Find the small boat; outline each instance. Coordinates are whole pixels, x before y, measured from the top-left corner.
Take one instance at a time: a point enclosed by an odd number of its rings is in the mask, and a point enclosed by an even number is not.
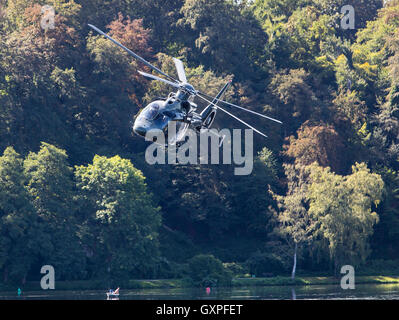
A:
[[[115,299],[119,298],[119,288],[115,289],[117,290],[110,290],[110,291],[106,293],[107,297],[107,299]]]
[[[109,293],[107,291],[106,296],[107,294],[107,299],[115,299],[119,298],[119,294]]]

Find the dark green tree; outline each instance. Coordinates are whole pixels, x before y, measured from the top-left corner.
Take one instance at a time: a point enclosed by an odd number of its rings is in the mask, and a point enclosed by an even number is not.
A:
[[[89,263],[91,267],[90,274],[95,277],[102,277],[109,274],[116,278],[137,277],[147,277],[152,276],[153,267],[158,255],[158,229],[161,223],[161,217],[158,209],[155,205],[144,181],[145,179],[141,172],[134,167],[130,161],[116,156],[111,158],[95,156],[92,164],[76,167],[75,176],[79,193],[80,207],[80,218],[82,229],[82,240],[89,259]]]
[[[37,226],[37,220],[36,211],[30,201],[29,195],[24,186],[26,181],[23,169],[23,158],[11,147],[7,147],[0,159],[0,262],[0,270],[2,270],[4,283],[10,280],[24,285],[27,276],[32,266],[36,261],[37,255],[37,240],[35,237],[35,229]]]
[[[212,68],[219,72],[233,73],[239,79],[258,79],[264,66],[264,50],[267,38],[257,21],[249,10],[245,10],[241,11],[239,6],[230,1],[210,0],[186,0],[181,10],[183,16],[177,23],[182,26],[189,26],[189,30],[193,30],[196,50],[198,53],[192,57],[208,68]]]
[[[74,191],[73,170],[68,164],[66,152],[52,145],[42,142],[40,151],[36,153],[31,152],[26,158],[24,162],[24,171],[27,180],[26,187],[29,193],[31,201],[38,215],[38,225],[35,231],[35,239],[37,244],[39,263],[53,265],[56,271],[57,278],[66,279],[72,279],[81,277],[85,267],[84,260],[84,253],[78,237],[78,230],[76,222],[76,207],[74,204]]]
[[[270,207],[273,207],[274,203],[273,199],[269,192],[269,188],[275,189],[279,187],[278,182],[278,168],[277,161],[270,149],[264,148],[258,154],[254,161],[254,167],[251,175],[245,176],[235,176],[233,182],[232,194],[233,202],[232,206],[236,217],[235,231],[241,236],[258,238],[264,241],[269,233],[273,230],[275,222],[273,218],[273,212]]]
[[[225,286],[230,285],[232,276],[230,272],[225,268],[220,260],[211,255],[200,254],[195,256],[189,260],[188,267],[188,274],[192,281],[194,285],[199,286],[205,287],[220,286]]]

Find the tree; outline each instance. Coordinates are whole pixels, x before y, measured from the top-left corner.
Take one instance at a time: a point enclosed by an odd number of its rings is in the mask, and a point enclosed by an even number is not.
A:
[[[372,258],[377,259],[381,259],[388,258],[393,260],[397,257],[398,251],[396,244],[399,239],[399,177],[398,172],[393,171],[392,169],[383,168],[378,171],[381,175],[384,181],[385,186],[383,195],[383,199],[376,212],[378,213],[379,219],[378,225],[376,225],[374,233],[371,240]]]
[[[1,1],[0,4],[0,31],[1,33],[4,27],[6,17],[5,6],[4,1]]]
[[[340,12],[341,8],[345,5],[349,5],[353,6],[356,15],[355,24],[355,29],[358,30],[366,27],[366,23],[369,21],[373,21],[377,16],[378,12],[383,6],[384,0],[314,0],[315,5],[324,13],[331,15],[337,13],[341,16]]]
[[[138,65],[136,60],[134,59],[124,51],[114,44],[101,36],[95,35],[88,38],[87,45],[87,49],[91,59],[95,63],[93,69],[95,77],[92,79],[101,85],[100,89],[102,93],[101,101],[107,100],[116,99],[115,90],[118,94],[130,99],[138,105],[137,95],[143,92],[143,78],[137,74]],[[149,30],[142,27],[142,20],[132,20],[128,17],[126,18],[120,13],[118,18],[106,26],[110,29],[110,35],[129,48],[134,48],[135,52],[146,59],[151,58],[151,53],[152,49],[149,45]],[[116,76],[120,81],[115,81]],[[126,103],[121,99],[120,103]]]
[[[253,10],[262,24],[265,31],[268,36],[268,47],[271,53],[273,62],[278,68],[297,69],[303,69],[312,73],[314,77],[325,83],[329,83],[333,80],[333,68],[332,59],[336,54],[336,49],[340,46],[341,42],[337,36],[335,15],[330,15],[324,14],[314,6],[312,5],[312,1],[274,1],[265,0],[255,2]],[[267,8],[271,5],[272,8]]]
[[[33,265],[36,261],[36,245],[34,235],[34,230],[37,226],[37,218],[35,209],[30,202],[29,195],[24,186],[26,180],[23,171],[23,158],[11,147],[7,147],[0,159],[0,262],[0,268],[3,272],[3,278],[4,282],[11,280],[23,285],[28,273]]]
[[[77,133],[71,134],[67,133],[75,119],[73,107],[77,100],[76,95],[80,93],[79,86],[76,82],[75,69],[71,68],[71,61],[76,61],[78,40],[74,29],[68,25],[66,18],[59,14],[55,16],[55,28],[46,31],[40,27],[41,13],[41,6],[37,4],[27,7],[22,15],[23,23],[20,28],[8,33],[2,41],[4,45],[1,49],[2,63],[1,92],[0,97],[2,108],[5,112],[2,116],[8,137],[8,143],[18,146],[19,150],[26,152],[33,146],[37,147],[43,140],[57,141],[64,146],[76,137]],[[62,84],[67,84],[66,88],[59,89]],[[62,77],[64,81],[59,81]]]
[[[146,277],[151,276],[151,271],[158,254],[158,229],[161,223],[161,216],[150,195],[147,190],[144,177],[140,171],[136,169],[130,161],[116,156],[111,158],[95,156],[92,164],[76,167],[75,174],[79,194],[80,208],[80,219],[83,226],[82,239],[92,267],[91,273],[93,277],[102,277],[112,272],[113,276],[118,278],[135,277]]]
[[[130,4],[130,9],[125,11],[127,14],[131,14],[132,17],[143,18],[143,23],[145,27],[152,30],[152,42],[157,51],[164,52],[170,54],[169,50],[174,51],[178,49],[186,50],[180,43],[184,36],[176,26],[176,22],[180,16],[180,10],[185,0],[165,0],[161,1],[157,0],[137,0]]]
[[[225,72],[232,73],[239,79],[257,78],[261,70],[257,64],[262,64],[264,49],[266,42],[266,37],[258,23],[250,11],[240,11],[240,7],[234,4],[230,1],[210,0],[186,0],[181,9],[182,17],[177,24],[184,27],[188,26],[190,31],[194,31],[195,46],[200,53],[192,58],[198,57],[200,64],[203,64],[207,69],[212,68],[220,73]]]
[[[332,173],[329,168],[322,168],[315,164],[310,167],[310,179],[311,183],[308,190],[309,204],[309,214],[316,222],[316,235],[327,240],[327,247],[336,272],[344,264],[357,265],[364,263],[369,254],[369,239],[373,232],[373,227],[378,221],[378,215],[372,209],[381,201],[384,184],[381,176],[370,172],[365,163],[357,164],[352,167],[352,175],[342,176]]]
[[[203,286],[207,287],[214,286],[223,286],[230,285],[232,276],[230,272],[224,268],[222,262],[218,259],[211,255],[200,254],[195,256],[189,260],[188,265],[188,273],[194,285],[199,286]]]
[[[310,1],[306,0],[302,0],[298,1],[294,0],[255,0],[253,4],[255,13],[258,18],[262,21],[264,21],[271,18],[282,17],[286,20],[291,16],[294,11],[310,3]]]
[[[110,0],[106,2],[102,0],[75,0],[82,4],[80,19],[82,26],[89,22],[95,25],[101,29],[108,25],[112,21],[118,18],[118,14],[122,13],[126,16],[130,16],[132,20],[139,19],[143,19],[143,26],[148,29],[152,29],[152,43],[157,52],[160,50],[167,50],[168,47],[173,47],[182,35],[176,32],[175,24],[179,17],[179,10],[183,4],[184,0],[133,0]]]
[[[87,51],[89,58],[90,73],[87,78],[88,90],[87,105],[82,106],[80,116],[84,121],[88,135],[95,137],[97,143],[104,147],[104,141],[107,146],[115,145],[115,140],[125,146],[135,141],[132,137],[131,122],[134,116],[142,105],[142,96],[145,92],[147,84],[146,80],[138,74],[139,66],[138,62],[115,44],[101,36],[90,34],[87,43]],[[149,31],[142,26],[142,20],[133,20],[126,18],[120,14],[117,19],[111,22],[108,26],[110,30],[110,35],[147,59],[151,58],[151,48],[149,44]]]
[[[292,136],[288,139],[289,143],[288,145],[284,146],[286,155],[295,159],[295,163],[304,166],[309,165],[316,161],[320,166],[327,167],[327,166],[331,167],[334,172],[345,172],[345,164],[343,154],[345,153],[344,142],[343,140],[335,130],[333,126],[322,124],[313,124],[306,122],[298,129],[297,133],[298,137],[296,139]]]
[[[222,169],[222,165],[176,165],[171,168],[171,172],[165,192],[165,196],[161,201],[161,205],[166,212],[165,216],[165,223],[170,228],[182,231],[200,243],[213,243],[226,237],[236,220],[236,216],[232,214],[228,186],[225,182],[227,173]]]
[[[26,0],[8,0],[7,6],[6,15],[8,19],[7,27],[10,32],[16,29],[21,29],[27,26],[27,23],[25,15],[27,11],[34,7],[38,7],[40,8],[45,5],[50,5],[55,9],[56,13],[60,15],[56,18],[59,23],[59,17],[62,16],[76,23],[76,19],[82,6],[78,4],[73,0],[45,0],[47,1],[39,0],[32,1]],[[39,15],[41,16],[41,11]]]
[[[388,101],[378,106],[378,110],[372,122],[374,125],[370,143],[370,149],[372,152],[373,157],[370,159],[373,163],[377,163],[383,165],[387,165],[396,169],[398,166],[397,161],[399,154],[399,106],[391,101]]]
[[[263,277],[272,275],[276,274],[280,274],[286,270],[286,266],[281,258],[277,255],[269,252],[265,253],[260,252],[256,252],[246,261],[246,265],[248,268],[248,270],[251,275],[255,275],[257,277]]]
[[[378,15],[379,10],[381,9],[386,1],[382,0],[351,0],[343,3],[346,4],[351,5],[355,8],[356,16],[355,29],[361,29],[366,27],[368,22],[374,20]]]
[[[355,130],[359,130],[366,120],[367,111],[367,107],[363,101],[359,97],[356,91],[346,90],[340,90],[333,101],[333,115],[337,124],[348,121],[352,124]]]
[[[399,23],[397,18],[399,6],[397,1],[390,1],[384,8],[379,11],[377,19],[369,22],[365,28],[360,30],[357,34],[356,39],[351,48],[355,73],[354,88],[359,92],[361,97],[367,104],[370,109],[378,100],[382,100],[386,95],[387,89],[393,84],[392,80],[396,81],[394,67],[396,59],[395,56],[397,45],[395,45],[397,36],[397,30]]]
[[[278,186],[278,171],[277,162],[272,152],[265,147],[258,154],[254,161],[254,166],[252,174],[248,176],[235,176],[232,183],[233,205],[234,211],[237,218],[236,225],[237,234],[246,235],[246,237],[255,237],[263,240],[273,229],[274,222],[273,211],[269,208],[275,204],[269,192],[269,188],[276,189]]]
[[[276,213],[279,224],[275,230],[276,233],[285,239],[290,244],[294,245],[293,254],[293,258],[292,279],[294,279],[296,274],[298,255],[298,247],[311,242],[313,238],[316,222],[308,212],[309,207],[307,195],[309,184],[309,173],[307,168],[298,164],[296,165],[285,164],[284,166],[288,184],[288,188],[286,194],[283,196],[272,193],[278,204],[279,212]]]
[[[73,171],[67,161],[67,156],[66,152],[52,145],[42,142],[39,152],[36,153],[30,152],[24,162],[24,173],[27,179],[26,186],[28,192],[32,203],[38,215],[38,224],[35,230],[35,238],[37,245],[37,254],[40,263],[45,264],[53,265],[57,271],[56,276],[62,279],[74,279],[82,276],[81,271],[84,271],[84,256],[83,249],[80,244],[76,222],[76,207],[74,204],[74,192]]]
[[[110,30],[110,34],[124,45],[129,48],[133,48],[139,55],[145,59],[151,58],[151,47],[149,46],[150,30],[143,27],[143,19],[138,19],[132,20],[129,16],[126,20],[120,12],[118,15],[118,19],[114,20],[107,26]]]
[[[269,88],[275,99],[274,108],[278,117],[286,124],[290,131],[285,134],[290,134],[292,130],[296,130],[300,125],[308,119],[314,117],[318,117],[320,120],[319,106],[319,102],[315,94],[311,85],[311,77],[309,73],[302,69],[296,70],[283,70],[274,75],[269,86]]]

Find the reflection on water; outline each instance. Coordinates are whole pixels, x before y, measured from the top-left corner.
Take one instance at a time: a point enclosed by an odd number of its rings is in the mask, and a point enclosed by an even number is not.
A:
[[[275,299],[297,300],[306,299],[310,300],[315,299],[379,299],[388,300],[399,299],[399,284],[358,284],[354,290],[343,290],[339,285],[307,286],[298,286],[294,287],[286,286],[257,286],[233,288],[223,288],[213,289],[209,293],[205,289],[191,288],[165,289],[148,289],[126,290],[121,289],[119,300],[178,300],[225,299],[229,300],[240,299],[249,299],[253,300],[268,299],[266,300]],[[20,298],[15,292],[0,292],[0,299],[17,299],[40,300],[44,299],[59,300],[107,300],[106,291],[92,291],[88,290],[82,291],[48,291],[24,292]]]

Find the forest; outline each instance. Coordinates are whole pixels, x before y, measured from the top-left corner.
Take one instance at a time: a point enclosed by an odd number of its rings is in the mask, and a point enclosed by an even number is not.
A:
[[[344,264],[366,272],[398,272],[399,252],[399,1],[363,0],[5,0],[0,2],[0,282],[21,284],[39,279],[42,265],[53,265],[58,280],[127,279],[169,279],[190,277],[197,283],[215,279],[222,282],[230,277],[291,275],[294,262],[298,273],[335,275]],[[144,156],[149,143],[131,131],[135,116],[151,101],[168,95],[173,88],[141,77],[137,70],[150,71],[118,47],[89,28],[88,23],[95,25],[168,74],[177,76],[172,57],[184,61],[189,82],[202,91],[214,96],[230,78],[234,82],[226,97],[228,101],[281,120],[283,126],[239,111],[237,115],[267,134],[267,139],[254,133],[254,166],[251,175],[236,176],[232,165],[148,165]],[[355,13],[354,28],[343,28],[341,7],[351,5]],[[234,119],[218,114],[214,128],[245,128]],[[44,5],[54,9],[52,25],[43,28]]]

